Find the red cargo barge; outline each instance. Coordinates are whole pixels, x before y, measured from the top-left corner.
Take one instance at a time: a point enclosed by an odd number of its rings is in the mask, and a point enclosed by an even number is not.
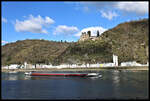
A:
[[[84,76],[88,77],[101,75],[98,73],[40,73],[34,72],[36,73],[32,72],[28,72],[30,73],[25,73],[26,75],[35,76],[73,76],[86,77]]]

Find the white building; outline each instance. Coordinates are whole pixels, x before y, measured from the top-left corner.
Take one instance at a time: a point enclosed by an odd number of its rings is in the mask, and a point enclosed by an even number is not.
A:
[[[11,64],[9,67],[9,69],[18,69],[19,65],[15,64]]]
[[[24,68],[27,68],[27,62],[24,62]]]
[[[147,66],[149,66],[149,62],[147,62]]]
[[[9,69],[9,67],[7,66],[3,66],[2,69]]]
[[[113,62],[115,66],[118,66],[118,56],[117,56],[113,54]]]
[[[98,64],[90,64],[90,67],[100,67],[100,65]]]
[[[121,66],[141,66],[143,65],[136,62],[137,61],[134,61],[130,62],[123,62],[122,61]]]
[[[107,63],[103,64],[103,67],[114,67],[116,65],[113,63]]]

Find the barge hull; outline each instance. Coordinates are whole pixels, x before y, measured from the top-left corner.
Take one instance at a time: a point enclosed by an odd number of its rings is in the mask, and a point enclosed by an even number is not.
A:
[[[36,73],[32,73],[31,76],[81,76],[79,77],[87,76],[87,74],[48,74]]]

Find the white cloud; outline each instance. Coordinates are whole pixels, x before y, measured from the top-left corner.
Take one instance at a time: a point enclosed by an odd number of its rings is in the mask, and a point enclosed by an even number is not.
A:
[[[48,33],[46,29],[43,29],[43,27],[48,27],[49,25],[54,23],[54,20],[46,16],[45,19],[43,18],[39,15],[38,17],[33,17],[35,16],[30,15],[28,19],[23,21],[16,20],[15,27],[16,31],[19,32],[25,32],[40,33]]]
[[[93,7],[94,7],[98,10],[119,10],[126,13],[126,12],[138,15],[143,15],[148,13],[149,12],[148,9],[149,8],[148,1],[139,1],[133,2],[129,1],[125,2],[116,2],[112,1],[114,2],[82,2],[80,3],[84,5],[82,6]]]
[[[101,16],[110,20],[112,20],[113,17],[117,17],[118,16],[115,12],[107,11],[109,12],[99,11],[101,12]]]
[[[117,8],[124,11],[129,12],[135,13],[139,15],[145,15],[143,14],[148,13],[148,2],[119,2],[116,7]]]
[[[3,41],[2,39],[2,44],[9,43],[7,41]]]
[[[58,34],[63,34],[68,35],[73,34],[79,31],[77,27],[72,26],[60,25],[55,28],[57,29],[55,29],[53,34],[55,35]]]
[[[2,22],[7,23],[7,19],[2,17]]]
[[[82,29],[79,33],[78,33],[74,35],[78,37],[81,36],[82,32],[92,31],[91,32],[91,36],[96,36],[97,34],[97,32],[98,30],[100,35],[108,29],[105,29],[105,28],[98,26],[94,26],[96,27],[90,27]]]
[[[81,2],[81,4],[83,4],[85,6],[92,7],[92,6],[97,8],[98,10],[101,9],[110,8],[111,6],[111,8],[115,6],[116,4],[116,2]]]

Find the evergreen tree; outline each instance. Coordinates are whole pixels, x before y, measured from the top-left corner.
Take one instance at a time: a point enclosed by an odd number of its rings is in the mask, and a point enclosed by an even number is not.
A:
[[[89,37],[91,36],[91,31],[86,32],[88,33]]]
[[[99,31],[97,31],[97,37],[99,37]]]

